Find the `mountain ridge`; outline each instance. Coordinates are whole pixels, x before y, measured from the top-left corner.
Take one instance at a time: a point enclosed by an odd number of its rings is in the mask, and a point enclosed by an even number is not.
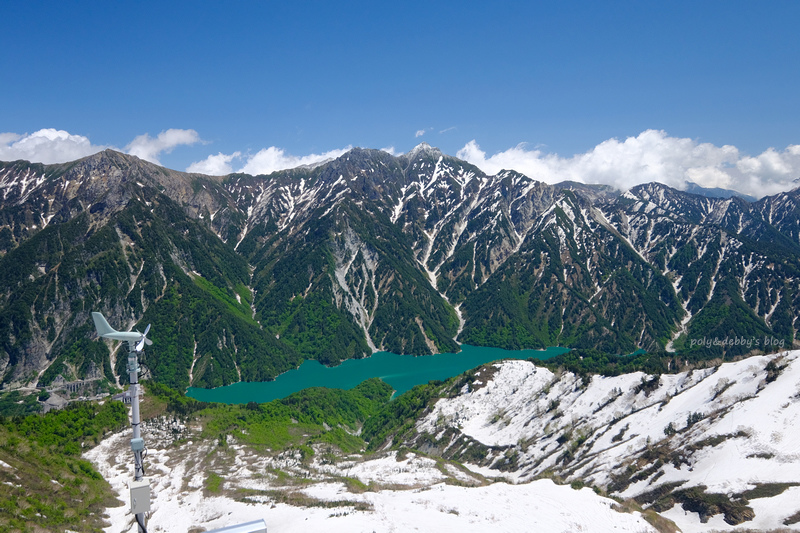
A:
[[[256,176],[237,174],[215,177],[172,171],[110,149],[62,166],[0,162],[0,266],[4,272],[0,316],[4,320],[0,366],[4,384],[45,381],[59,375],[75,378],[101,367],[108,379],[125,376],[113,358],[117,346],[89,343],[88,311],[99,309],[122,328],[153,321],[155,332],[173,327],[159,312],[178,320],[192,309],[209,308],[196,317],[211,329],[191,325],[183,337],[164,337],[166,357],[153,353],[155,377],[179,388],[188,385],[215,386],[240,380],[267,379],[309,357],[330,364],[382,350],[419,354],[458,350],[458,342],[507,348],[541,348],[554,345],[600,349],[615,353],[673,348],[692,358],[745,355],[743,347],[697,346],[697,338],[774,337],[776,342],[795,343],[800,307],[800,213],[797,189],[750,203],[738,198],[707,198],[653,183],[618,192],[607,187],[566,182],[552,186],[510,170],[489,177],[476,167],[424,144],[398,157],[383,151],[355,148],[329,162]],[[91,352],[89,364],[76,351]],[[241,338],[252,339],[242,353]]]

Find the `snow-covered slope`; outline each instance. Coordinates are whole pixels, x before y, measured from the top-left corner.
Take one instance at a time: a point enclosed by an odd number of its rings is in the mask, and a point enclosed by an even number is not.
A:
[[[569,373],[558,375],[525,361],[507,361],[483,368],[455,397],[440,399],[429,413],[418,422],[416,443],[447,457],[467,459],[481,456],[474,448],[483,448],[480,472],[524,482],[545,475],[557,475],[567,480],[582,480],[626,498],[632,498],[663,511],[685,531],[730,528],[728,523],[747,521],[749,527],[778,528],[800,509],[800,354],[796,351],[778,355],[754,357],[704,370],[652,377],[642,373],[585,379]],[[707,505],[715,493],[727,496],[731,507]],[[780,492],[772,497],[759,497],[771,492]],[[693,487],[702,487],[698,492],[685,491]]]
[[[656,512],[677,524],[683,532],[732,530],[736,526],[765,531],[800,525],[800,350],[746,359],[683,373],[650,376],[640,372],[613,377],[556,373],[527,361],[511,360],[486,365],[454,382],[438,385],[441,397],[433,399],[419,417],[413,432],[393,437],[401,451],[389,450],[367,455],[337,456],[317,443],[311,460],[293,449],[278,453],[256,450],[232,441],[220,450],[216,441],[200,441],[200,428],[187,427],[176,421],[151,421],[142,428],[148,443],[147,473],[154,489],[150,531],[173,531],[193,527],[212,529],[259,518],[266,519],[271,532],[324,531],[555,531],[652,531],[643,516],[658,520]],[[114,435],[86,454],[126,502],[126,483],[131,477],[127,431]],[[132,524],[126,506],[109,509],[113,532],[129,530]],[[640,505],[646,515],[625,512],[603,493],[625,503],[628,510]]]
[[[439,468],[437,461],[409,453],[406,457],[397,457],[394,452],[364,461],[357,457],[340,463],[303,465],[293,456],[265,457],[239,445],[230,445],[227,464],[209,460],[214,443],[185,442],[179,447],[164,445],[167,441],[152,436],[159,431],[147,427],[152,441],[160,441],[163,446],[151,446],[147,461],[152,490],[152,511],[148,523],[149,532],[176,532],[202,528],[209,530],[264,518],[271,533],[293,533],[323,531],[331,533],[432,531],[439,532],[484,532],[575,531],[604,533],[610,531],[645,533],[656,531],[637,513],[624,513],[617,510],[614,500],[598,496],[590,489],[574,490],[545,479],[519,485],[502,482],[490,483],[449,463]],[[126,505],[107,510],[112,525],[105,530],[109,533],[136,531],[127,504],[127,483],[130,479],[128,441],[131,433],[125,432],[111,437],[87,454]],[[224,480],[218,493],[204,490],[211,474],[219,472]],[[373,488],[364,492],[367,483]]]

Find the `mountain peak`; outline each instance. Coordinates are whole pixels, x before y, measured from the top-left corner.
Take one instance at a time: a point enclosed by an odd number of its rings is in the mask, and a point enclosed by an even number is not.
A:
[[[144,163],[155,166],[159,166],[153,164],[134,155],[129,154],[110,148],[105,149],[75,161],[94,165],[105,163],[119,164],[123,162],[129,165],[135,163]]]
[[[438,148],[430,146],[427,142],[422,142],[416,146],[407,154],[410,159],[419,155],[423,154],[442,155],[442,152]]]
[[[756,198],[752,196],[745,194],[735,190],[712,187],[704,187],[691,181],[686,181],[686,192],[710,198],[720,198],[725,199],[733,197],[738,197],[750,202],[755,202]]]

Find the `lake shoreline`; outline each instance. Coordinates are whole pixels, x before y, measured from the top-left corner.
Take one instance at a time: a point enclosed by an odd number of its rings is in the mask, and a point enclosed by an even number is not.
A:
[[[315,360],[305,360],[298,368],[287,371],[268,382],[241,382],[212,389],[189,387],[186,392],[188,396],[200,401],[234,404],[253,402],[262,403],[282,398],[306,388],[319,387],[350,389],[367,379],[378,377],[394,387],[396,397],[417,385],[434,380],[444,380],[490,362],[505,359],[548,359],[567,352],[569,348],[553,347],[542,350],[508,350],[490,347],[479,347],[463,344],[460,352],[417,356],[396,354],[388,352],[375,352],[371,356],[359,359],[349,359],[333,367],[327,367]]]

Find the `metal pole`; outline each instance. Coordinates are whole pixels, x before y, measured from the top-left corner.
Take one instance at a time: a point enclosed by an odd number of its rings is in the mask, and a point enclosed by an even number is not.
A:
[[[134,456],[134,465],[135,469],[134,476],[134,481],[141,481],[144,475],[144,471],[142,454],[144,449],[144,441],[141,437],[140,426],[139,400],[138,387],[138,364],[137,355],[135,347],[136,343],[129,341],[128,368],[129,375],[132,411],[132,419],[133,437],[131,440],[131,446]],[[139,533],[146,533],[142,525],[145,525],[145,513],[138,513],[136,516]]]

